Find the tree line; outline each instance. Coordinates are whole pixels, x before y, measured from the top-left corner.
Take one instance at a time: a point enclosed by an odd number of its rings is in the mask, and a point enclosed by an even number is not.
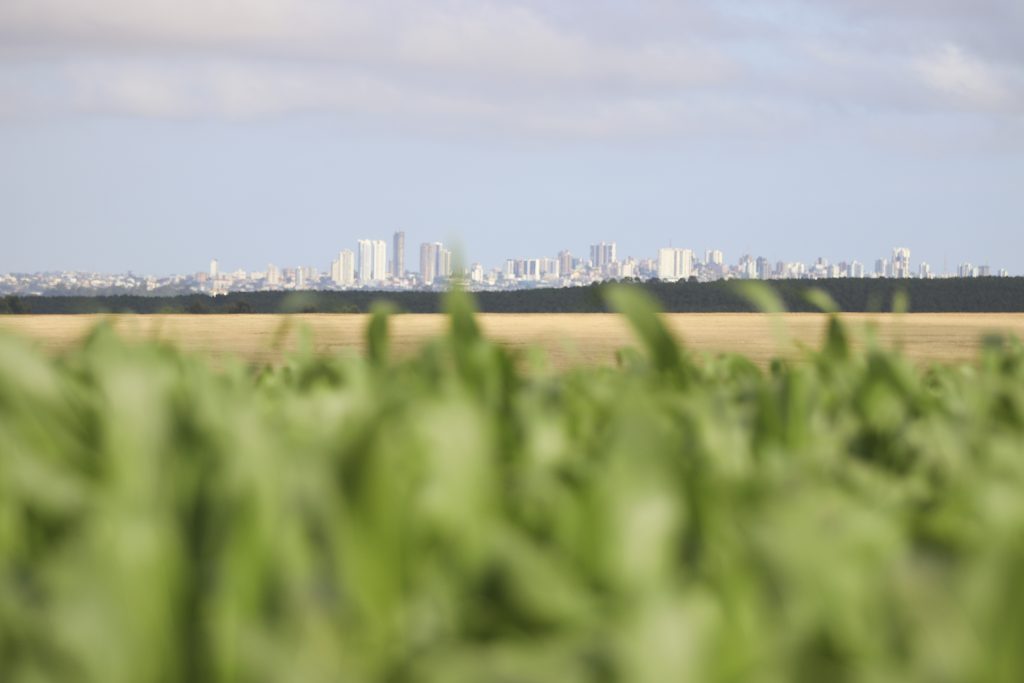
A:
[[[376,302],[388,302],[396,311],[410,313],[437,313],[443,309],[443,292],[399,291],[354,291],[239,292],[213,297],[201,294],[160,297],[129,295],[83,296],[7,296],[0,299],[0,314],[169,313],[192,314],[341,313],[367,313]],[[912,312],[1024,312],[1024,278],[992,278],[917,280],[876,279],[784,280],[763,283],[774,290],[790,312],[809,312],[819,310],[806,294],[811,290],[820,290],[829,295],[843,312],[888,312],[904,300]],[[603,291],[608,282],[584,287],[481,292],[474,294],[478,309],[483,312],[508,313],[592,313],[607,312]],[[757,310],[734,280],[705,283],[650,281],[634,283],[652,295],[667,312],[746,312]]]

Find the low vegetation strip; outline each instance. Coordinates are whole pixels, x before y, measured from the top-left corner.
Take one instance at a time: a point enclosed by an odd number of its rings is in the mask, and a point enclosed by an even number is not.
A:
[[[635,290],[612,290],[610,303],[630,320],[642,344],[620,352],[618,367],[576,369],[560,374],[524,371],[511,352],[482,338],[468,297],[448,298],[449,333],[399,361],[389,354],[388,316],[380,310],[368,324],[366,354],[331,358],[300,350],[279,368],[233,363],[214,372],[202,357],[154,342],[127,344],[103,325],[73,350],[55,359],[12,337],[0,335],[0,681],[62,680],[137,683],[151,681],[581,682],[748,681],[1024,681],[1024,351],[1017,342],[991,338],[974,364],[918,367],[890,350],[851,347],[839,319],[830,318],[824,342],[799,362],[777,361],[766,371],[737,355],[697,364],[664,327],[650,300]]]
[[[377,301],[388,301],[396,312],[433,313],[442,312],[444,293],[425,291],[350,291],[329,291],[232,293],[214,297],[201,294],[166,297],[131,294],[96,296],[66,296],[6,297],[0,300],[0,313],[74,314],[93,313],[367,313]],[[763,283],[774,290],[791,312],[809,312],[819,310],[805,295],[812,290],[824,291],[846,312],[885,312],[894,310],[894,302],[906,301],[914,312],[1024,312],[1024,278],[993,278],[917,280],[885,279],[782,280]],[[604,283],[585,287],[481,292],[476,295],[480,311],[497,313],[584,313],[607,312]],[[757,310],[741,292],[745,281],[691,282],[671,283],[654,281],[638,284],[668,312],[748,312]]]

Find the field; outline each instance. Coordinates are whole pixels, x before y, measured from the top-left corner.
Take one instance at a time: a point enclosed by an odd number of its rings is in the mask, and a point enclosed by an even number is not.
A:
[[[308,327],[317,353],[333,353],[348,349],[360,351],[365,348],[365,329],[369,315],[317,314],[311,315],[234,315],[0,316],[0,329],[11,330],[37,340],[47,351],[71,349],[99,320],[109,320],[120,333],[131,339],[161,338],[175,341],[181,348],[218,357],[234,354],[255,362],[280,362],[284,352],[295,347],[299,329]],[[631,330],[620,316],[608,314],[483,314],[477,317],[486,336],[505,348],[542,348],[555,369],[575,365],[612,364],[617,350],[635,342]],[[899,346],[908,357],[919,362],[968,360],[975,357],[985,335],[996,333],[1009,334],[1024,339],[1024,314],[847,314],[842,317],[850,328],[855,348],[863,345],[865,326],[875,325],[879,342],[888,347]],[[743,314],[671,314],[664,316],[670,329],[690,349],[698,354],[741,353],[763,367],[775,355],[793,355],[798,344],[814,347],[820,343],[826,316],[814,314],[785,314],[782,318],[783,337],[769,315]],[[442,333],[446,324],[444,315],[403,315],[392,318],[392,348],[403,357],[415,352],[426,340]]]
[[[612,289],[608,300],[621,317],[480,316],[458,292],[448,299],[449,316],[125,318],[94,329],[91,318],[6,318],[0,331],[0,681],[112,683],[221,682],[490,683],[817,683],[1018,682],[1024,673],[1024,345],[984,334],[1020,329],[1020,317],[935,316],[874,319],[881,344],[868,342],[861,317],[790,316],[783,327],[811,348],[787,347],[787,360],[765,364],[782,334],[763,316],[660,316],[639,290]],[[563,372],[534,372],[529,363],[533,341],[550,348]],[[291,339],[297,321],[309,324],[319,348]],[[700,358],[674,343],[672,329],[715,358]],[[266,365],[230,361],[234,351]],[[633,344],[610,363],[613,346]],[[902,341],[915,360],[891,349]],[[359,346],[358,353],[317,353]],[[156,335],[181,345],[147,342]]]

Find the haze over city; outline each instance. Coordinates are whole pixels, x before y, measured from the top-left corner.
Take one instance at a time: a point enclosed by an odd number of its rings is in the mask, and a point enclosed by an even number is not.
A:
[[[1024,274],[1024,40],[1024,4],[1011,0],[888,3],[872,0],[799,1],[463,2],[452,0],[357,2],[188,0],[137,3],[126,0],[5,0],[0,8],[0,272],[71,270],[165,274],[197,272],[216,254],[235,268],[317,264],[364,238],[383,239],[404,230],[411,252],[426,241],[460,246],[471,260],[499,267],[507,258],[578,253],[596,241],[617,241],[619,253],[652,259],[666,245],[808,263],[860,259],[869,269],[895,245],[913,245],[914,259],[954,271],[963,260]]]

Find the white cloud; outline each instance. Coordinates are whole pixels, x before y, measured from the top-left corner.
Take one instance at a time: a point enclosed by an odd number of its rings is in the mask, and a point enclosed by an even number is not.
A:
[[[343,113],[379,123],[407,125],[412,111],[413,125],[517,132],[564,137],[647,136],[686,131],[721,122],[723,111],[710,118],[691,102],[644,97],[534,99],[472,92],[459,88],[426,87],[411,80],[400,84],[368,76],[358,70],[341,70],[327,66],[265,64],[255,67],[244,62],[204,61],[171,66],[157,61],[129,64],[100,61],[73,66],[63,74],[77,112],[114,113],[166,118],[206,118],[249,119],[296,113]]]
[[[67,70],[64,76],[73,95],[73,105],[78,111],[107,113],[125,112],[132,114],[174,118],[216,117],[220,118],[245,119],[307,111],[344,111],[365,114],[390,114],[400,111],[408,101],[404,92],[393,85],[354,73],[341,73],[326,69],[297,68],[273,64],[255,65],[228,61],[204,61],[172,65],[156,61],[125,64],[114,62],[96,62],[78,65]]]
[[[375,4],[313,0],[153,0],[147,3],[130,0],[6,0],[0,7],[0,65],[37,60],[57,88],[69,91],[66,106],[71,111],[120,112],[143,116],[253,117],[308,111],[415,117],[462,117],[472,123],[552,130],[575,118],[581,131],[619,129],[632,120],[641,133],[669,107],[665,102],[733,79],[737,69],[723,51],[697,41],[636,40],[615,42],[597,39],[582,27],[565,27],[536,9],[510,2],[454,0],[385,0]]]
[[[961,47],[949,43],[937,51],[917,60],[915,64],[916,71],[928,86],[953,99],[964,106],[998,110],[1012,104],[1011,90],[1005,85],[994,70],[984,62],[966,53]]]
[[[715,129],[730,134],[759,131],[764,135],[832,117],[895,112],[901,115],[939,111],[977,117],[1020,110],[1024,66],[1014,61],[1012,48],[993,56],[974,47],[992,36],[995,45],[1007,31],[996,19],[1014,15],[1008,0],[984,0],[994,19],[969,15],[962,0],[941,0],[930,15],[923,0],[892,7],[880,0],[844,0],[810,5],[806,0],[767,0],[753,13],[747,0],[634,0],[630,3],[524,0],[89,0],[0,0],[0,114],[6,116],[88,112],[125,113],[139,116],[253,118],[311,111],[370,117],[406,125],[454,125],[571,135],[667,135]]]
[[[351,36],[366,28],[371,15],[354,2],[341,2],[274,0],[5,0],[0,6],[0,30],[12,40],[42,48],[58,49],[62,47],[119,50],[149,50],[172,46],[231,48],[242,46],[273,51],[284,45],[299,51],[311,43],[318,44],[339,37]]]
[[[559,29],[536,13],[520,7],[481,3],[458,13],[439,11],[427,12],[398,32],[396,38],[397,55],[405,64],[433,67],[443,70],[561,82],[627,82],[644,85],[684,87],[688,85],[721,81],[729,76],[730,67],[724,55],[686,45],[659,43],[623,46],[596,41],[580,33],[572,33]]]
[[[401,69],[434,72],[447,75],[481,74],[498,79],[524,79],[540,82],[586,82],[615,80],[666,85],[683,85],[719,80],[728,74],[727,59],[707,49],[660,43],[623,47],[595,41],[582,32],[562,29],[536,11],[507,2],[477,2],[387,0],[373,4],[343,1],[301,0],[95,0],[85,3],[72,0],[6,0],[0,7],[0,36],[8,37],[8,51],[47,55],[84,53],[126,57],[174,52],[197,56],[323,60],[370,69]]]

